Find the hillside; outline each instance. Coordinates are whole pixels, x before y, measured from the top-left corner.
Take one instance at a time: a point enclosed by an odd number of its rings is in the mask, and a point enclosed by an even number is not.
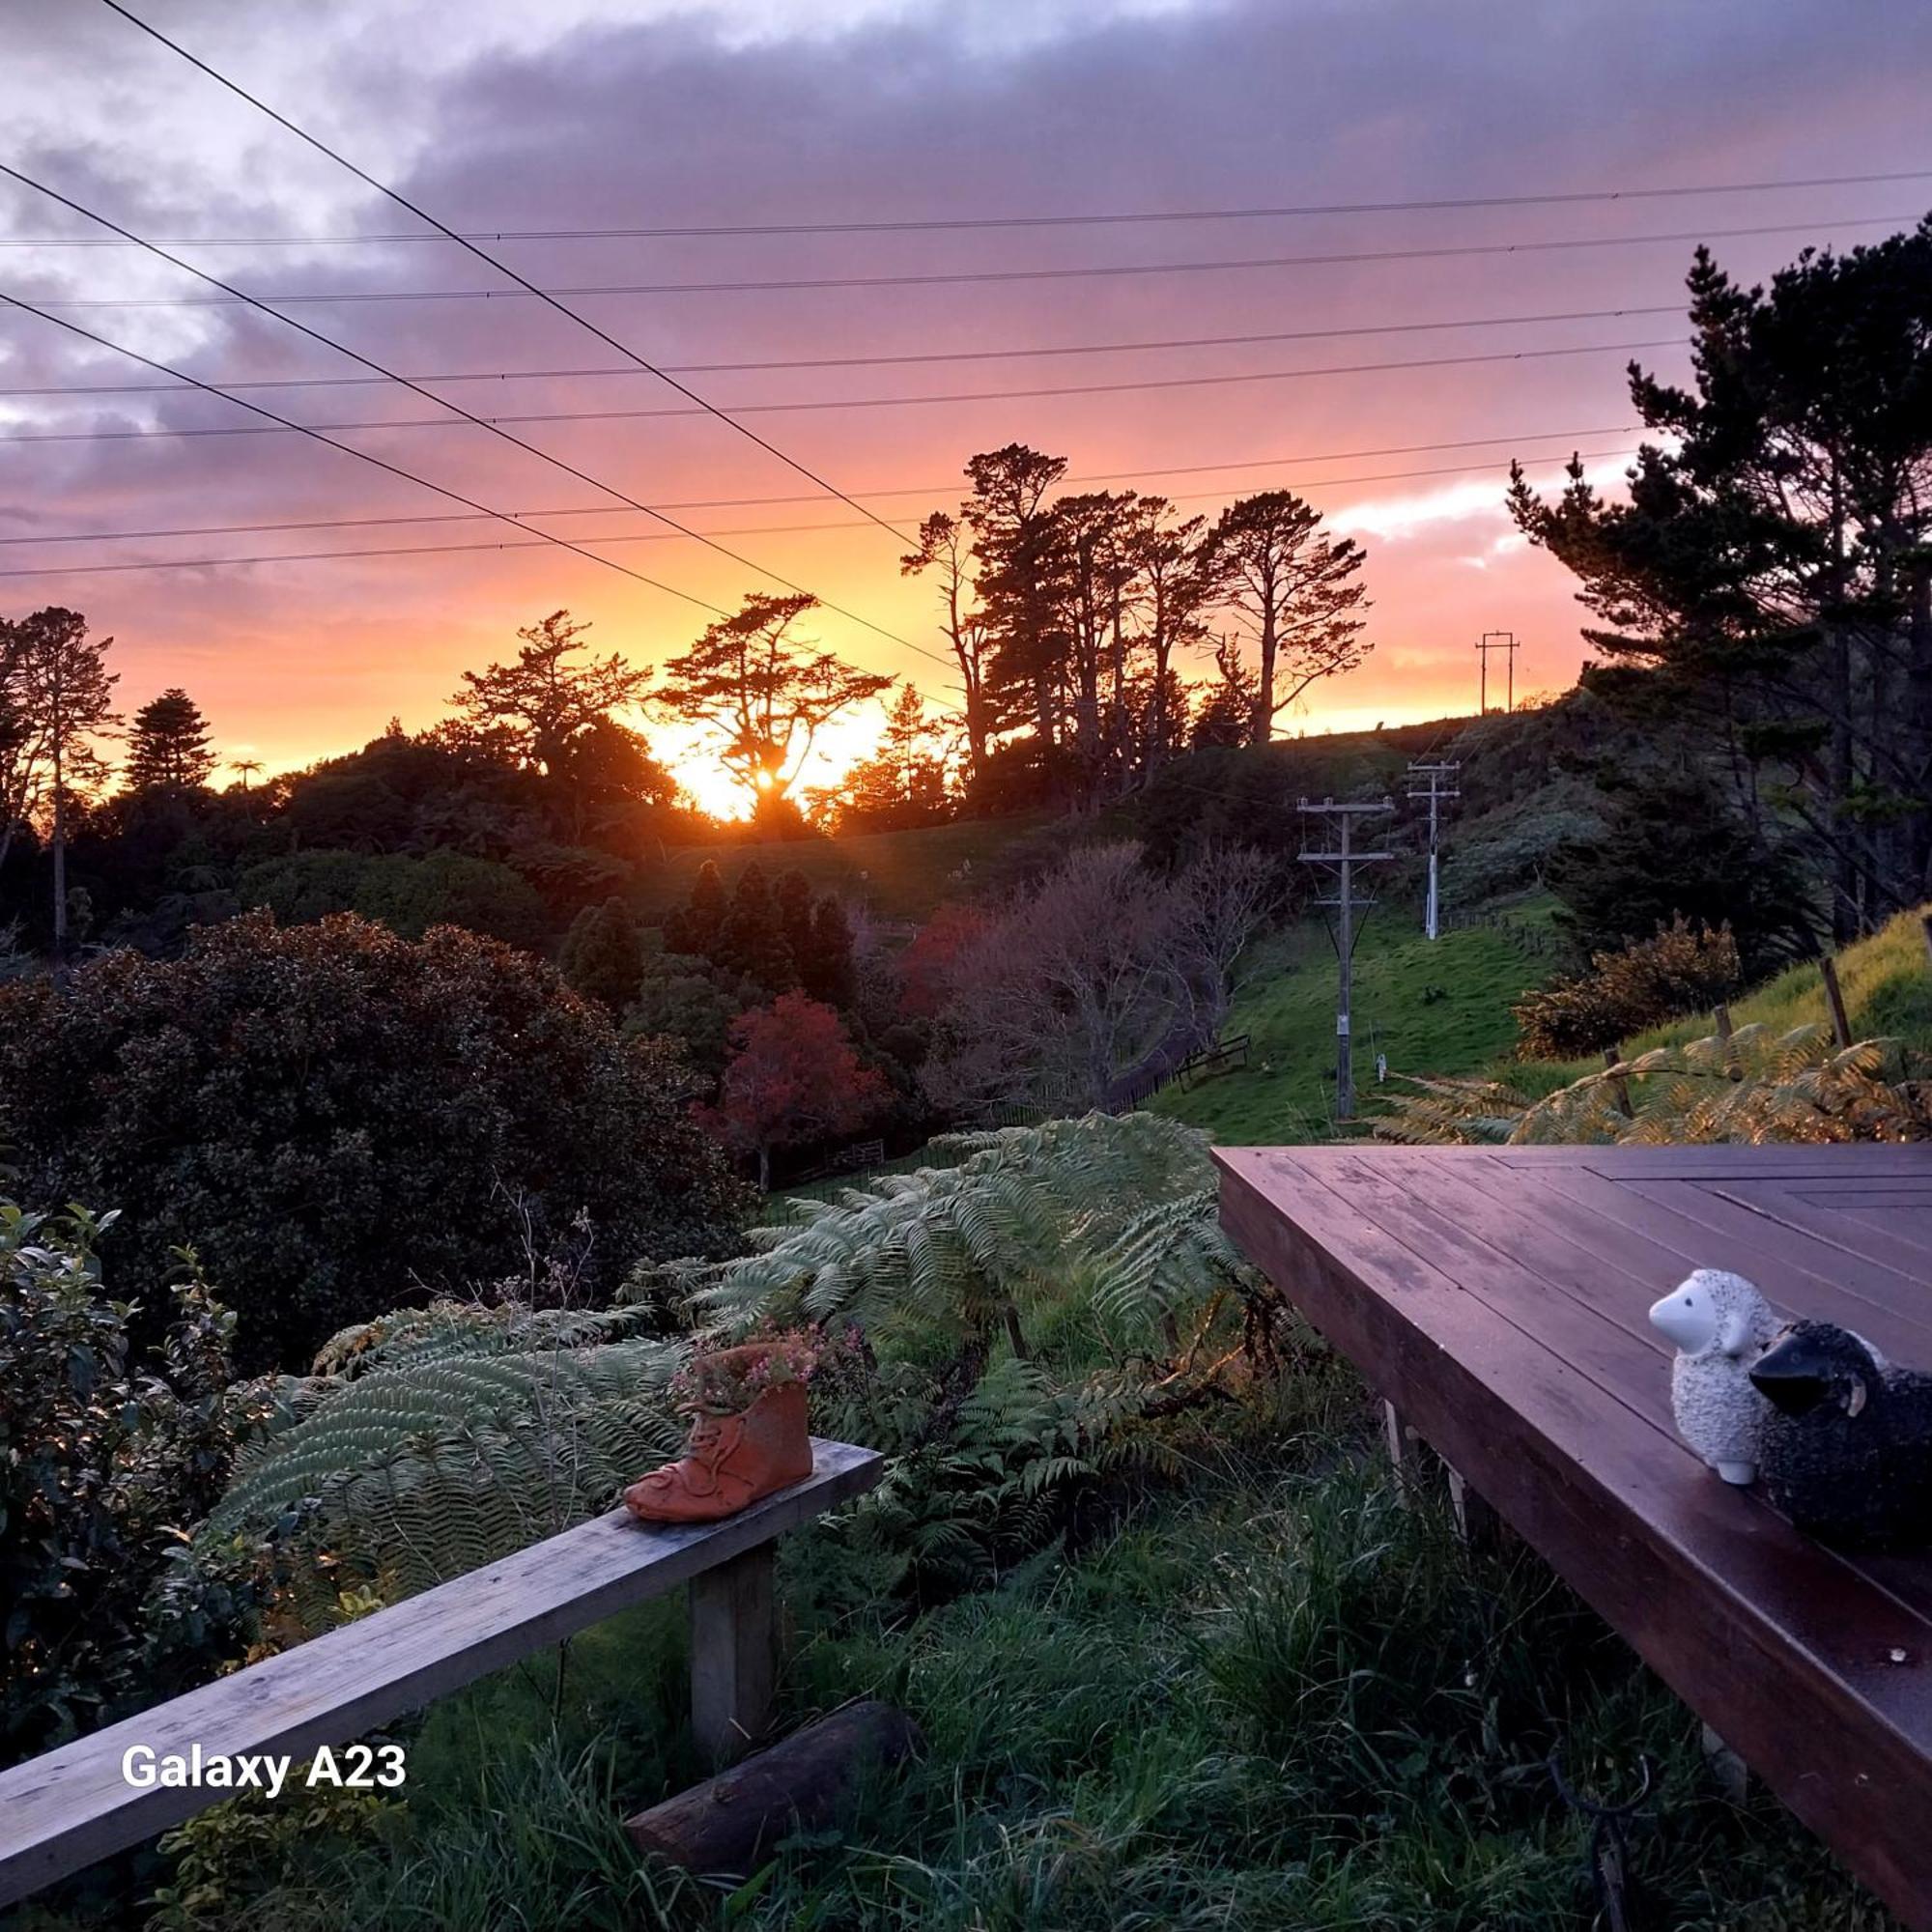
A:
[[[1418,930],[1414,908],[1400,903],[1381,906],[1361,933],[1355,954],[1353,1015],[1358,1111],[1375,1111],[1376,1055],[1385,1053],[1391,1073],[1469,1072],[1507,1053],[1516,1035],[1509,1003],[1554,971],[1554,959],[1531,951],[1521,937],[1548,930],[1550,903],[1539,899],[1516,911],[1508,927],[1481,924],[1452,931],[1431,944]],[[1225,1032],[1251,1034],[1249,1064],[1189,1088],[1168,1087],[1151,1104],[1154,1109],[1203,1128],[1229,1146],[1292,1143],[1331,1137],[1337,973],[1333,950],[1324,926],[1311,920],[1295,926],[1236,998]]]
[[[1835,961],[1854,1037],[1896,1037],[1924,1051],[1932,1052],[1932,985],[1922,923],[1932,905],[1899,915],[1875,934],[1847,948]],[[1762,1025],[1778,1034],[1800,1026],[1829,1024],[1830,1014],[1822,979],[1814,963],[1797,964],[1730,1005],[1735,1026]],[[1701,1013],[1645,1033],[1625,1044],[1628,1055],[1706,1037],[1714,1030],[1711,1015]],[[1596,1062],[1517,1063],[1507,1070],[1512,1081],[1539,1090],[1588,1071]],[[1454,1072],[1467,1068],[1445,1067],[1432,1070]]]

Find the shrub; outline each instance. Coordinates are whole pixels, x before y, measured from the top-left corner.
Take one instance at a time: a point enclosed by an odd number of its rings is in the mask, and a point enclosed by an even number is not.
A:
[[[559,952],[558,964],[563,977],[574,989],[619,1013],[637,994],[643,968],[642,944],[628,903],[613,895],[600,905],[584,907],[573,920]]]
[[[43,1217],[0,1201],[0,1764],[32,1754],[133,1705],[145,1684],[143,1601],[180,1545],[180,1531],[207,1512],[227,1479],[237,1436],[250,1422],[252,1392],[228,1386],[233,1316],[213,1300],[187,1252],[179,1258],[189,1278],[173,1292],[177,1317],[158,1354],[158,1374],[130,1369],[128,1304],[106,1297],[95,1246],[117,1217],[80,1211]]]
[[[301,852],[252,867],[242,877],[238,893],[243,906],[268,907],[283,924],[312,922],[339,912],[354,912],[382,923],[405,938],[419,938],[434,925],[452,924],[531,950],[543,943],[547,920],[544,902],[534,887],[509,867],[459,852],[439,850],[420,856],[322,850]]]
[[[1525,1057],[1564,1060],[1615,1045],[1668,1019],[1711,1008],[1732,996],[1742,974],[1737,946],[1728,928],[1694,927],[1680,918],[1646,940],[1593,955],[1590,971],[1528,993],[1513,1007]]]
[[[423,1290],[500,1279],[583,1214],[595,1236],[583,1285],[591,1292],[639,1258],[720,1252],[739,1204],[737,1185],[687,1112],[685,1075],[663,1045],[621,1038],[607,1013],[568,991],[552,968],[502,945],[446,926],[412,943],[351,915],[287,930],[260,912],[198,933],[178,962],[115,952],[79,970],[66,992],[42,980],[0,985],[0,1139],[12,1144],[30,1199],[116,1199],[132,1224],[124,1274],[134,1293],[151,1296],[167,1275],[170,1248],[193,1236],[242,1312],[239,1352],[249,1365],[298,1364],[332,1331]]]

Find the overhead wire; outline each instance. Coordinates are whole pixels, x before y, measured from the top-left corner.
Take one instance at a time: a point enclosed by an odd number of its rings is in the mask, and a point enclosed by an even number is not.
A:
[[[1569,440],[1574,442],[1633,433],[1642,425],[1623,424],[1577,429],[1546,430],[1341,451],[1307,452],[1130,470],[1069,473],[1061,478],[1061,486],[1117,483],[1232,470],[1260,470],[1314,463],[1350,462],[1457,449]],[[467,516],[428,514],[156,527],[148,529],[0,534],[0,545],[142,540],[176,537],[437,524],[472,520]],[[685,511],[780,506],[820,501],[814,492],[784,495],[678,500],[661,507]],[[619,506],[585,504],[506,512],[516,519],[623,515]],[[858,493],[867,497],[940,497],[958,486],[957,479],[949,482],[883,487]],[[1435,469],[1386,473],[1379,477],[1322,479],[1331,484],[1412,475],[1463,472],[1471,466],[1454,465]],[[856,526],[820,525],[786,528],[839,528]],[[1621,452],[1590,452],[1598,456]]]
[[[1672,302],[1647,305],[1264,331],[1216,336],[1160,338],[1083,344],[1025,346],[881,355],[756,359],[664,365],[679,373],[785,372],[1046,358],[1245,346],[1293,341],[1317,340],[1684,314],[1682,298]],[[622,378],[635,379],[643,371],[608,365],[489,371],[410,372],[407,380],[424,384]],[[0,395],[27,397],[167,393],[168,384],[104,384],[15,385],[0,383]],[[252,378],[224,384],[236,390],[379,387],[391,379],[372,376]]]
[[[464,409],[462,405],[439,396],[392,371],[364,353],[327,335],[294,317],[283,315],[272,307],[157,244],[150,242],[119,223],[14,167],[0,162],[0,175],[37,191],[107,229],[139,243],[158,259],[219,289],[291,328],[389,380],[530,455],[708,547],[741,566],[803,595],[813,595],[802,585],[693,530],[666,513],[494,422]],[[309,434],[304,426],[216,385],[188,376],[177,369],[165,371],[269,419],[284,428]],[[823,608],[921,655],[936,655],[822,596],[817,599]],[[32,305],[30,311],[83,334],[87,332],[50,313],[47,304]],[[9,298],[17,307],[31,306],[18,298]],[[151,367],[161,369],[165,366],[137,355]],[[410,474],[395,466],[387,466],[398,474]],[[335,447],[354,448],[350,444],[334,443]],[[115,0],[103,0],[103,4],[113,5]],[[119,350],[122,345],[106,344]]]
[[[30,566],[0,569],[0,577],[114,574],[155,569],[209,569],[228,566],[420,554],[440,554],[541,547],[528,541],[500,541],[494,543],[441,544],[301,552],[187,559],[169,558],[98,564]],[[195,530],[99,533],[53,537],[11,536],[0,539],[0,543],[78,542],[287,529],[346,527],[344,523],[325,523],[216,526]],[[1466,463],[1335,478],[1296,479],[1295,489],[1344,488],[1360,484],[1448,475],[1475,475],[1483,472]],[[720,535],[811,534],[863,529],[866,525],[848,522],[756,526],[715,532]],[[676,532],[623,532],[582,536],[585,545],[672,541]],[[1572,452],[1583,461],[1612,460],[1635,454],[1632,448]],[[456,521],[442,518],[350,520],[350,525]],[[1566,460],[1559,452],[1543,452],[1522,460],[1542,464]],[[1197,500],[1226,493],[1214,492],[1177,497],[1174,501]],[[523,516],[577,514],[573,512],[523,512]]]
[[[1524,361],[1677,347],[1686,339],[1674,336],[1615,343],[1570,345],[1477,353],[1453,356],[1395,359],[1299,369],[1234,372],[1096,384],[1042,385],[1024,388],[950,392],[904,396],[825,398],[733,405],[744,414],[938,406],[1146,392]],[[558,411],[484,415],[464,411],[457,416],[355,419],[316,425],[331,431],[410,431],[445,429],[472,425],[499,430],[502,426],[675,418],[702,413],[685,406],[630,410]],[[179,439],[276,433],[255,425],[160,425],[129,429],[0,432],[0,444]]]
[[[1453,197],[1084,213],[700,224],[469,230],[454,238],[474,242],[566,242],[644,239],[774,238],[844,234],[864,235],[1176,223],[1593,204],[1896,184],[1932,178],[1932,169],[1778,179],[1775,180]],[[412,243],[451,238],[415,231],[299,236],[186,236],[158,238],[166,244],[253,247]],[[121,246],[103,238],[0,238],[0,247]]]
[[[141,17],[120,0],[100,0],[110,10],[318,152],[510,280],[526,295],[535,298],[666,384],[798,473],[844,502],[902,544],[910,538],[825,477],[707,400],[696,390],[560,299],[554,292],[544,291],[510,265],[453,229],[415,201],[363,168]]]
[[[657,590],[724,617],[731,613],[704,599],[646,576],[566,538],[522,524],[509,513],[497,510],[463,493],[424,478],[406,469],[314,429],[280,418],[262,405],[235,397],[237,405],[268,416],[286,427],[406,480],[431,490],[476,512],[518,528],[530,529],[540,539],[615,570]],[[13,307],[157,370],[182,376],[182,380],[215,396],[225,394],[219,388],[101,336],[70,320],[50,314],[23,298],[0,289],[0,305]]]
[[[1521,255],[1654,244],[1677,244],[1817,232],[1823,229],[1913,226],[1921,216],[1909,213],[1868,216],[1824,216],[1808,221],[1610,237],[1595,236],[1425,247],[1145,263],[1116,263],[850,275],[635,283],[606,283],[542,288],[471,244],[466,244],[518,282],[514,289],[474,289],[293,291],[258,298],[285,306],[391,302],[510,301],[535,298],[567,315],[626,355],[635,353],[566,303],[565,298],[932,287],[1221,272]],[[61,298],[56,305],[71,308],[176,309],[226,305],[240,297]],[[639,364],[701,405],[705,400],[656,364]],[[707,412],[733,422],[727,412],[706,403]],[[776,450],[793,469],[802,467]],[[100,1],[119,10],[117,0]]]

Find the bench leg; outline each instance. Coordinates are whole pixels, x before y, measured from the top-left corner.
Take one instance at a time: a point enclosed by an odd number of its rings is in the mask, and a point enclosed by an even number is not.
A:
[[[763,1732],[771,1718],[777,1663],[773,1544],[766,1543],[693,1578],[690,1584],[692,1719],[698,1749],[708,1763],[721,1766],[737,1757]]]

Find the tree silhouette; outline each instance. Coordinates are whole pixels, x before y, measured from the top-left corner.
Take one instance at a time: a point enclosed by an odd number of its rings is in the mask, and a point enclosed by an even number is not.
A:
[[[135,712],[131,727],[128,755],[122,775],[126,788],[132,792],[158,790],[188,792],[204,790],[218,762],[210,747],[208,724],[186,692],[177,687],[168,689]]]
[[[1249,742],[1261,746],[1271,738],[1274,719],[1316,681],[1356,668],[1372,647],[1361,639],[1367,588],[1357,581],[1365,554],[1351,539],[1337,540],[1321,532],[1321,514],[1292,491],[1272,491],[1236,500],[1222,513],[1211,532],[1208,554],[1232,603],[1253,626],[1259,647]]]
[[[502,761],[535,771],[552,781],[564,800],[572,838],[582,840],[589,795],[609,773],[614,752],[650,766],[641,794],[650,797],[663,774],[644,751],[641,738],[622,725],[615,714],[639,704],[650,678],[648,671],[629,666],[620,655],[572,662],[588,648],[582,639],[589,626],[559,610],[517,634],[523,641],[514,663],[463,673],[463,687],[449,699],[472,738]]]
[[[667,661],[656,702],[674,718],[707,727],[719,742],[722,763],[749,794],[755,813],[784,803],[823,725],[850,706],[884,690],[895,681],[889,676],[863,671],[795,638],[793,625],[818,604],[810,594],[773,595],[751,593],[737,613],[711,624],[687,652]]]
[[[901,688],[888,711],[884,729],[874,753],[849,767],[838,793],[838,824],[839,830],[888,830],[935,823],[947,817],[951,810],[941,731],[927,718],[922,694],[909,683]]]
[[[1700,248],[1688,278],[1693,384],[1679,388],[1631,364],[1631,395],[1643,423],[1662,437],[1640,448],[1624,501],[1604,501],[1576,459],[1555,500],[1545,502],[1513,468],[1509,502],[1519,529],[1575,572],[1595,624],[1583,633],[1606,660],[1584,673],[1589,688],[1644,715],[1697,719],[1728,771],[1763,852],[1795,815],[1831,888],[1835,937],[1921,901],[1932,874],[1932,217],[1912,231],[1844,254],[1807,251],[1763,287],[1741,287]]]
[[[991,727],[983,686],[990,636],[984,613],[966,608],[973,594],[968,569],[970,544],[967,527],[961,520],[936,510],[920,524],[917,548],[900,558],[902,575],[916,575],[930,570],[937,574],[943,612],[943,628],[962,676],[969,776],[978,778],[985,763]]]
[[[104,665],[113,639],[90,639],[85,616],[62,607],[46,607],[13,624],[0,626],[0,666],[6,673],[6,731],[20,743],[7,835],[40,806],[47,810],[52,863],[52,936],[55,972],[64,970],[69,927],[67,863],[69,821],[72,805],[105,781],[106,767],[93,741],[119,724],[112,708],[112,689],[118,678]]]

